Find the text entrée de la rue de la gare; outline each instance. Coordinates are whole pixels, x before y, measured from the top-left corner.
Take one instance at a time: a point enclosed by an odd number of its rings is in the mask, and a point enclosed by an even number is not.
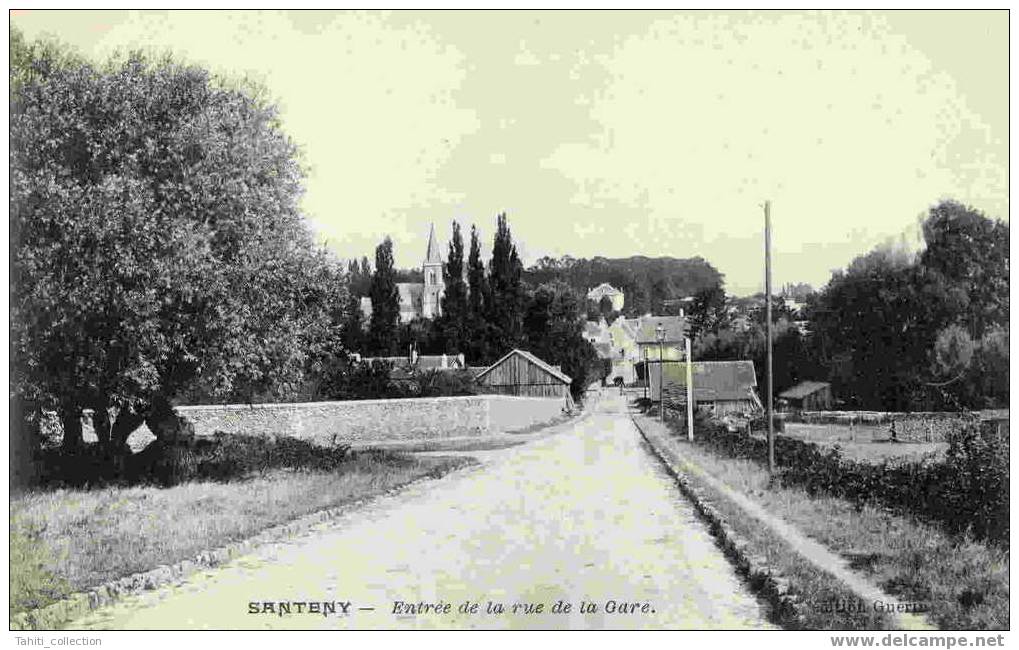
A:
[[[487,600],[481,601],[466,600],[458,603],[444,601],[430,602],[419,601],[411,602],[396,600],[384,609],[390,614],[401,617],[412,616],[501,615],[586,614],[631,615],[654,615],[656,611],[652,603],[647,601],[621,601],[610,599],[600,603],[583,600],[577,603],[561,600],[552,603],[536,602],[507,602]],[[377,611],[377,607],[368,605],[355,606],[352,601],[316,600],[263,600],[247,602],[247,613],[251,615],[286,616],[305,615],[324,616],[346,616]]]

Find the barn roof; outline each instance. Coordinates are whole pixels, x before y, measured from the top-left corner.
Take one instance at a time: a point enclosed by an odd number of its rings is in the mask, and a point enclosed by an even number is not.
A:
[[[487,374],[502,364],[508,359],[514,355],[518,355],[539,368],[548,374],[567,384],[571,383],[572,379],[560,370],[548,364],[529,352],[521,349],[514,349],[477,375],[476,379],[480,380]]]
[[[637,343],[644,344],[657,343],[656,329],[660,324],[665,330],[665,343],[683,342],[685,332],[685,318],[678,316],[649,316],[640,319],[637,329]]]
[[[786,399],[801,399],[807,396],[830,386],[828,382],[807,381],[803,381],[798,384],[780,393],[778,397]]]

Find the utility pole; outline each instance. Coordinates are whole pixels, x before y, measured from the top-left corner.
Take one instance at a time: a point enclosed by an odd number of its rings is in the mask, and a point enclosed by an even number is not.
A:
[[[687,366],[686,371],[687,414],[688,436],[689,443],[694,441],[694,403],[692,381],[692,346],[690,337],[685,337],[685,349]]]
[[[660,403],[660,420],[663,424],[665,421],[664,383],[664,370],[663,349],[666,333],[665,329],[660,323],[656,328],[656,337],[659,344],[659,350],[660,354],[659,363]]]
[[[766,306],[766,334],[767,356],[766,368],[767,386],[767,410],[766,414],[767,422],[768,464],[769,475],[774,475],[775,465],[773,415],[773,362],[772,339],[772,310],[771,305],[772,295],[771,278],[771,237],[770,214],[770,201],[765,201],[764,205],[765,225],[765,270],[766,276],[765,280]]]
[[[689,328],[685,319],[685,312],[682,308],[680,311],[680,317],[684,319],[683,325],[685,334],[684,339],[685,344],[686,376],[687,425],[688,429],[688,441],[693,443],[694,437],[693,425],[694,423],[693,411],[694,407],[692,383],[692,348],[691,339],[689,336]]]
[[[646,346],[643,352],[644,358],[643,369],[645,370],[644,375],[644,399],[647,400],[648,396],[649,371],[648,367],[647,356],[647,349]]]

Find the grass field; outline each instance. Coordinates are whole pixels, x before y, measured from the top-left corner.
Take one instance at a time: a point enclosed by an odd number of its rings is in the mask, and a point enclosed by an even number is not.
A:
[[[935,527],[870,506],[858,508],[840,498],[812,497],[801,490],[770,485],[767,470],[753,461],[722,458],[677,436],[683,454],[711,475],[847,559],[853,568],[902,601],[919,602],[929,607],[928,619],[943,629],[1001,630],[1009,628],[1008,575],[1010,562],[1008,551],[948,534]],[[756,541],[760,552],[790,571],[790,576],[812,600],[829,588],[809,568],[800,566],[795,557],[774,557],[781,545],[774,544],[755,522],[741,516],[734,506],[719,495],[719,507],[739,531]],[[866,628],[878,621],[859,620],[853,627]],[[824,616],[814,620],[813,624],[825,628]]]
[[[948,443],[892,442],[888,440],[888,426],[858,426],[850,427],[846,425],[822,424],[785,423],[785,430],[780,435],[801,439],[828,448],[838,445],[846,458],[865,461],[880,461],[893,458],[906,458],[915,459],[928,454],[942,455],[948,447]]]
[[[10,614],[46,605],[71,593],[90,589],[110,580],[188,559],[203,551],[251,537],[264,530],[311,513],[380,494],[423,477],[435,477],[476,462],[468,457],[421,457],[393,454],[356,455],[332,472],[278,469],[232,482],[192,482],[169,488],[141,487],[43,491],[13,496],[10,505]]]

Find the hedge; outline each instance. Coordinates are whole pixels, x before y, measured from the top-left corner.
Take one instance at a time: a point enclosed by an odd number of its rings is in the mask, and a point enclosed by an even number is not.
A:
[[[968,533],[978,539],[986,539],[997,544],[1007,544],[1009,539],[1009,441],[1007,436],[997,436],[993,426],[982,426],[976,421],[964,420],[949,437],[949,447],[943,459],[926,456],[917,460],[889,459],[879,463],[845,459],[838,446],[825,452],[816,444],[782,436],[775,439],[776,464],[780,470],[777,477],[783,486],[800,486],[811,494],[825,494],[846,499],[860,506],[866,503],[883,506],[898,512],[911,514],[940,525],[954,533]],[[767,458],[767,441],[741,432],[731,432],[714,422],[702,420],[700,429],[706,434],[697,436],[697,443],[728,457],[749,459],[764,464]]]

